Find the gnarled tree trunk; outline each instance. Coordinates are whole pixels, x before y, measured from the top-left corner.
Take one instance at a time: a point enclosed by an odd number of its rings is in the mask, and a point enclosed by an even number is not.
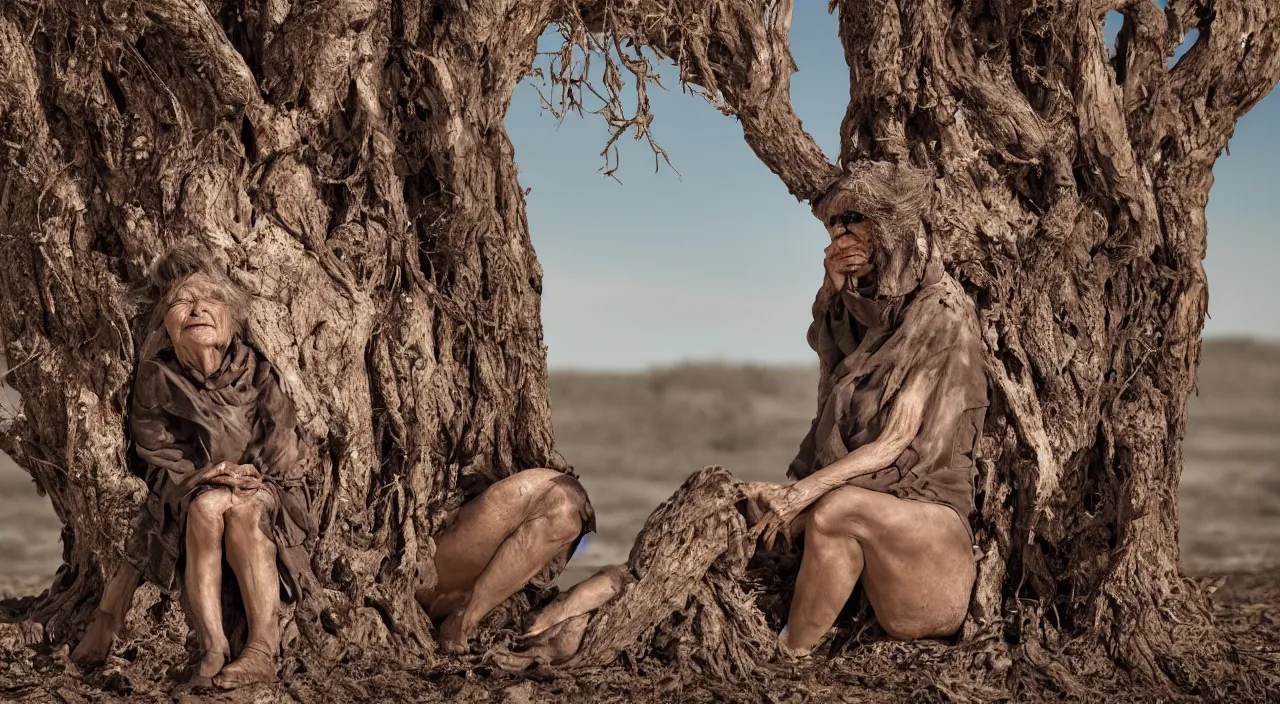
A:
[[[1207,236],[1204,215],[1214,166],[1240,116],[1265,96],[1280,77],[1280,8],[1263,0],[1206,3],[1169,1],[1164,9],[1151,0],[1095,4],[1075,2],[882,0],[834,3],[850,73],[850,105],[842,125],[841,162],[871,159],[908,162],[934,170],[940,200],[931,225],[948,267],[978,301],[993,397],[981,453],[979,541],[984,550],[967,636],[997,633],[1033,667],[1073,687],[1072,675],[1047,660],[1045,649],[1072,649],[1077,673],[1094,670],[1093,646],[1144,678],[1219,691],[1235,676],[1234,653],[1209,620],[1204,599],[1178,571],[1177,496],[1187,399],[1193,388],[1208,294],[1202,264]],[[648,2],[613,3],[585,21],[678,59],[688,81],[702,86],[740,119],[747,142],[800,200],[810,200],[829,187],[832,170],[787,104],[789,2],[687,2],[660,22]],[[1114,59],[1103,39],[1103,15],[1113,9],[1126,16]],[[1200,30],[1196,42],[1173,68],[1167,62],[1192,28]]]
[[[65,566],[36,612],[53,640],[69,639],[116,563],[144,487],[127,473],[124,415],[145,303],[133,295],[151,261],[171,243],[192,238],[225,255],[256,300],[250,315],[253,339],[278,367],[314,445],[319,539],[310,549],[316,583],[300,604],[299,628],[317,642],[329,642],[324,630],[380,618],[402,653],[429,652],[430,627],[412,599],[414,587],[433,579],[430,537],[444,509],[485,484],[525,467],[555,466],[539,308],[541,273],[532,249],[512,149],[502,124],[513,90],[531,65],[549,2],[472,8],[435,2],[130,0],[104,2],[6,3],[0,16],[0,126],[6,163],[0,177],[0,209],[5,213],[0,258],[0,336],[25,413],[0,425],[0,446],[33,475],[64,523]]]
[[[635,0],[456,2],[425,0],[152,0],[48,3],[18,0],[0,13],[0,134],[3,140],[0,333],[26,415],[0,424],[0,446],[35,476],[65,523],[66,568],[36,613],[55,640],[69,637],[117,555],[141,488],[126,474],[124,418],[140,305],[129,292],[167,243],[193,236],[226,253],[258,300],[252,314],[259,343],[281,369],[315,438],[323,536],[312,550],[319,590],[303,599],[299,627],[311,638],[374,618],[406,652],[429,652],[429,629],[410,601],[411,585],[431,578],[430,536],[442,509],[478,485],[524,467],[554,464],[538,306],[540,272],[530,246],[513,156],[502,123],[514,87],[532,65],[538,35],[558,22],[570,47],[613,54],[604,89],[615,129],[646,129],[647,101],[630,117],[620,113],[618,63],[643,87],[650,68],[637,46],[678,61],[683,78],[739,120],[748,144],[800,201],[816,198],[838,176],[789,107],[791,0]],[[842,0],[835,3],[851,78],[840,160],[902,159],[935,171],[940,206],[931,223],[947,265],[978,301],[994,398],[981,451],[979,539],[984,550],[968,637],[1001,642],[1017,659],[1070,685],[1071,673],[1049,661],[1045,651],[1102,652],[1146,678],[1217,690],[1236,672],[1200,596],[1178,573],[1176,499],[1188,394],[1193,388],[1206,300],[1204,211],[1214,164],[1239,118],[1280,78],[1280,10],[1267,0],[1134,0],[1097,4],[1063,0]],[[1109,9],[1126,14],[1117,55],[1109,59],[1101,21]],[[1174,68],[1166,61],[1193,27],[1200,37]],[[564,60],[555,75],[570,88],[586,79]]]

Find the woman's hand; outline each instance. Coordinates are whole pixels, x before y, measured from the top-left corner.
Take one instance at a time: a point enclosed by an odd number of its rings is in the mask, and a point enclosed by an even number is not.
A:
[[[765,550],[772,548],[778,536],[782,535],[789,542],[794,532],[795,522],[802,512],[821,496],[801,482],[784,485],[765,483],[750,483],[743,490],[748,500],[748,522],[762,527]]]
[[[220,462],[198,471],[192,481],[193,486],[207,485],[227,487],[235,491],[248,492],[256,492],[261,486],[261,476],[257,468],[250,464],[235,465],[229,462]]]
[[[242,464],[233,467],[233,474],[236,480],[236,486],[232,489],[238,493],[252,494],[257,492],[261,488],[262,484],[261,473],[253,464]]]
[[[852,235],[842,235],[837,237],[825,248],[824,266],[828,279],[831,283],[836,293],[842,290],[848,276],[860,271],[868,264],[870,256],[869,242]]]
[[[785,490],[785,485],[769,482],[750,482],[742,486],[743,493],[747,500],[747,521],[749,526],[754,526],[770,513],[770,506],[773,499],[780,495]]]

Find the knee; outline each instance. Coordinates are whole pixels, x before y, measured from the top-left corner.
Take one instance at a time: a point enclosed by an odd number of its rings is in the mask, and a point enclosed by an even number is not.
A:
[[[538,515],[550,524],[553,537],[558,540],[570,541],[581,533],[582,527],[583,498],[581,494],[559,484],[551,484],[544,493],[539,506]]]
[[[261,533],[260,524],[265,507],[255,499],[234,505],[227,509],[226,514],[227,529],[228,533],[234,532],[241,535],[256,537]]]
[[[805,527],[807,532],[814,535],[826,537],[855,537],[855,526],[858,503],[856,496],[844,496],[839,490],[825,495],[815,503],[810,511]]]
[[[820,535],[870,539],[886,530],[894,530],[889,524],[893,518],[892,511],[887,511],[882,496],[868,490],[854,489],[844,489],[831,492],[815,503],[805,530],[811,530]]]
[[[234,522],[240,523],[250,520],[256,520],[263,514],[263,507],[261,503],[255,499],[238,501],[231,504],[226,511],[226,516]]]
[[[196,496],[190,503],[188,510],[188,527],[213,527],[218,525],[227,509],[229,493],[226,489],[211,489],[203,492]]]

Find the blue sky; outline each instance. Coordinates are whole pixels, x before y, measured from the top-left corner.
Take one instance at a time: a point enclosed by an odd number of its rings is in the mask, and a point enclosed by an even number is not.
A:
[[[670,156],[674,170],[664,164],[656,173],[649,147],[626,136],[621,144],[620,184],[600,173],[607,131],[599,116],[569,117],[561,123],[541,110],[534,86],[520,85],[506,121],[528,195],[528,216],[534,245],[544,270],[543,318],[551,368],[632,369],[696,360],[772,363],[813,363],[813,354],[804,341],[811,301],[820,281],[825,233],[809,213],[750,152],[737,125],[700,98],[680,91],[674,68],[664,70],[665,90],[650,88],[654,135]],[[1273,93],[1240,121],[1229,150],[1218,162],[1208,210],[1209,234],[1206,268],[1210,286],[1210,315],[1205,336],[1248,336],[1280,340],[1280,318],[1268,303],[1276,298],[1262,284],[1280,265],[1280,241],[1273,236],[1280,217],[1280,191],[1274,169],[1280,162],[1280,100]],[[797,2],[791,36],[798,72],[792,77],[792,100],[804,125],[831,158],[838,153],[838,127],[848,101],[848,74],[836,32],[836,19],[825,12],[826,2]],[[547,46],[558,46],[558,38],[548,37]]]

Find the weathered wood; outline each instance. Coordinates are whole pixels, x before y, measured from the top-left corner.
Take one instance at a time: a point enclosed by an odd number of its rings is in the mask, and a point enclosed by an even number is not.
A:
[[[1233,677],[1232,650],[1209,621],[1204,600],[1178,572],[1176,499],[1188,395],[1193,388],[1206,302],[1204,212],[1214,164],[1239,118],[1273,87],[1280,75],[1280,8],[1262,0],[1204,4],[1129,2],[1110,7],[1071,2],[880,0],[872,3],[838,1],[840,33],[851,74],[849,109],[842,126],[841,162],[871,159],[908,162],[933,170],[940,199],[931,223],[949,268],[978,300],[995,402],[984,442],[979,538],[985,551],[966,637],[1015,634],[1024,658],[1042,663],[1050,643],[1091,643],[1144,677],[1191,687],[1221,687]],[[777,46],[742,38],[765,36],[789,3],[714,1],[679,5],[638,1],[609,4],[603,20],[592,26],[627,36],[681,62],[682,76],[722,98],[724,111],[741,115],[746,140],[801,200],[811,196],[820,166],[795,167],[814,151],[780,146],[797,142],[791,129],[756,130],[786,121],[758,111],[790,113],[789,104],[758,102],[761,59]],[[1109,60],[1101,23],[1108,8],[1126,15],[1116,57]],[[1172,69],[1167,61],[1192,27],[1200,38]],[[1054,677],[1070,688],[1071,676],[1058,666]]]
[[[501,124],[513,91],[533,60],[537,38],[550,19],[546,2],[473,9],[434,3],[339,0],[304,4],[151,0],[144,2],[5,3],[0,22],[0,126],[5,159],[0,185],[5,220],[0,227],[0,337],[24,403],[25,421],[3,423],[5,446],[50,497],[65,526],[66,567],[38,612],[53,640],[69,639],[120,552],[127,525],[146,488],[126,471],[123,416],[138,342],[137,323],[148,304],[133,294],[151,260],[170,243],[195,237],[223,253],[256,299],[251,315],[253,337],[278,367],[310,434],[321,471],[314,477],[321,536],[312,548],[313,566],[327,588],[301,607],[299,627],[340,654],[319,623],[343,625],[354,607],[375,607],[401,653],[431,653],[431,628],[412,598],[414,586],[433,579],[430,536],[444,511],[484,485],[525,467],[562,465],[553,449],[539,308],[541,272],[532,250],[511,145]]]
[[[136,293],[148,264],[169,243],[193,237],[222,252],[256,299],[250,315],[256,340],[276,365],[314,443],[322,536],[312,548],[313,569],[324,588],[298,606],[298,631],[325,658],[386,642],[388,656],[411,660],[432,654],[431,629],[411,599],[413,585],[433,580],[431,536],[444,512],[486,483],[531,466],[562,466],[553,446],[539,308],[541,272],[532,248],[511,144],[503,127],[512,92],[532,67],[539,35],[556,23],[573,46],[615,57],[600,93],[620,110],[623,70],[641,92],[652,69],[638,52],[644,46],[679,63],[682,77],[740,123],[749,146],[800,201],[819,197],[839,175],[800,124],[789,101],[791,0],[514,0],[467,4],[438,0],[71,0],[56,3],[17,0],[0,5],[0,338],[25,404],[22,418],[0,419],[0,443],[46,492],[64,523],[65,567],[33,613],[54,643],[72,638],[120,553],[127,523],[146,489],[126,471],[124,419],[144,302]],[[838,0],[839,30],[850,69],[850,105],[841,129],[841,164],[868,158],[907,161],[934,172],[938,207],[931,224],[949,269],[979,304],[993,401],[982,446],[979,539],[986,551],[966,636],[970,643],[1020,643],[982,662],[1007,663],[1009,653],[1065,682],[1072,676],[1044,653],[1096,646],[1143,677],[1212,690],[1237,673],[1199,595],[1178,575],[1176,497],[1188,393],[1193,389],[1206,301],[1204,212],[1215,162],[1239,118],[1280,79],[1280,9],[1270,0],[1080,2],[1009,0]],[[699,585],[687,606],[709,634],[730,598],[721,582]],[[745,672],[736,626],[720,629],[718,673]],[[1125,13],[1117,55],[1109,59],[1101,25],[1108,9]],[[609,113],[616,129],[646,130],[651,116],[643,93],[636,113]],[[1200,38],[1173,69],[1167,60],[1193,27]],[[564,63],[555,77],[566,87],[582,80]],[[583,660],[609,660],[602,645]]]

